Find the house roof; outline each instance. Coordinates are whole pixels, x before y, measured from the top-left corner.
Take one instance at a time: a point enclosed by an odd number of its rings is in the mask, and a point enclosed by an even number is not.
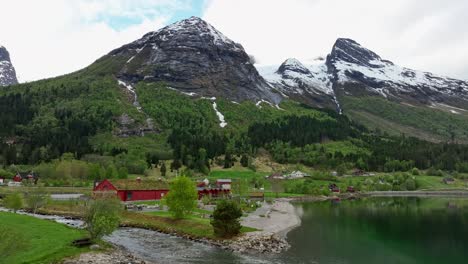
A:
[[[136,181],[138,180],[117,179],[119,180],[113,179],[109,179],[111,180],[108,180],[116,189],[121,190],[159,190],[163,189],[165,190],[169,189],[169,187],[168,183],[163,181],[157,180],[144,180]]]
[[[232,180],[230,179],[217,179],[217,182],[232,182]]]
[[[19,176],[23,179],[27,179],[30,175],[34,178],[38,178],[40,176],[37,173],[33,172],[19,172],[15,175],[18,176]]]

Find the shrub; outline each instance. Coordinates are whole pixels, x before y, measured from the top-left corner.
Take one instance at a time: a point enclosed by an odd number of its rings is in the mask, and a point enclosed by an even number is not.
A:
[[[21,194],[16,192],[16,193],[11,194],[6,196],[6,197],[4,200],[4,206],[9,209],[13,210],[15,213],[20,209],[23,207],[23,199]]]
[[[35,213],[36,215],[36,211],[47,204],[49,196],[43,187],[37,187],[35,188],[31,188],[31,189],[25,196],[25,201],[28,209],[32,210],[34,215]]]
[[[412,175],[416,176],[420,175],[420,171],[416,168],[413,168],[411,172],[412,174]]]
[[[405,186],[407,190],[411,191],[416,190],[416,186],[417,188],[415,180],[414,180],[410,178],[405,181]]]
[[[105,235],[111,234],[119,225],[122,208],[120,201],[115,198],[101,198],[95,200],[91,202],[86,211],[84,219],[86,224],[86,229],[89,233],[91,239],[94,240],[98,239]]]
[[[169,208],[169,211],[174,217],[179,219],[182,218],[193,211],[196,207],[196,200],[198,197],[197,191],[193,182],[187,177],[183,176],[179,176],[172,181],[170,185],[170,190],[166,197],[166,203]]]
[[[211,224],[213,227],[215,235],[219,237],[231,237],[236,235],[240,233],[241,225],[239,219],[242,215],[242,211],[238,205],[238,204],[232,201],[225,200],[221,200],[217,205],[215,210],[213,213],[213,219],[211,220]]]

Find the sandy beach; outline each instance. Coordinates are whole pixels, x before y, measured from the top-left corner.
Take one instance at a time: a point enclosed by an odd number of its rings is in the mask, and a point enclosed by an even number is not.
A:
[[[257,232],[252,232],[252,234],[256,233],[269,234],[274,234],[283,238],[285,238],[288,232],[301,224],[300,213],[296,211],[295,207],[291,204],[289,199],[276,199],[272,204],[264,203],[262,207],[258,208],[256,211],[241,219],[241,225],[251,227],[261,230]]]

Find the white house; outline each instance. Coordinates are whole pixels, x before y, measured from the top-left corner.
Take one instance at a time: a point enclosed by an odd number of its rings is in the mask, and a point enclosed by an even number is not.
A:
[[[294,171],[288,175],[289,180],[290,179],[294,179],[303,178],[309,175],[305,173],[300,171]]]

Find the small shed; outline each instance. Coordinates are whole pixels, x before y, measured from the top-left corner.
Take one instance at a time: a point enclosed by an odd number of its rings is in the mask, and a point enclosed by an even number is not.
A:
[[[115,193],[121,201],[130,201],[153,200],[159,200],[163,198],[169,191],[168,183],[160,180],[143,180],[139,179],[133,180],[125,180],[121,179],[117,180],[110,179],[106,179],[101,182],[96,184],[93,191],[95,195],[106,195],[110,193]]]
[[[265,199],[265,195],[264,192],[258,191],[256,192],[251,192],[249,193],[249,197],[251,200],[262,201]]]
[[[442,181],[443,183],[448,184],[453,184],[455,183],[455,179],[450,177],[445,177]]]
[[[217,189],[218,188],[226,190],[230,190],[231,189],[232,181],[231,179],[218,179],[216,182]]]

